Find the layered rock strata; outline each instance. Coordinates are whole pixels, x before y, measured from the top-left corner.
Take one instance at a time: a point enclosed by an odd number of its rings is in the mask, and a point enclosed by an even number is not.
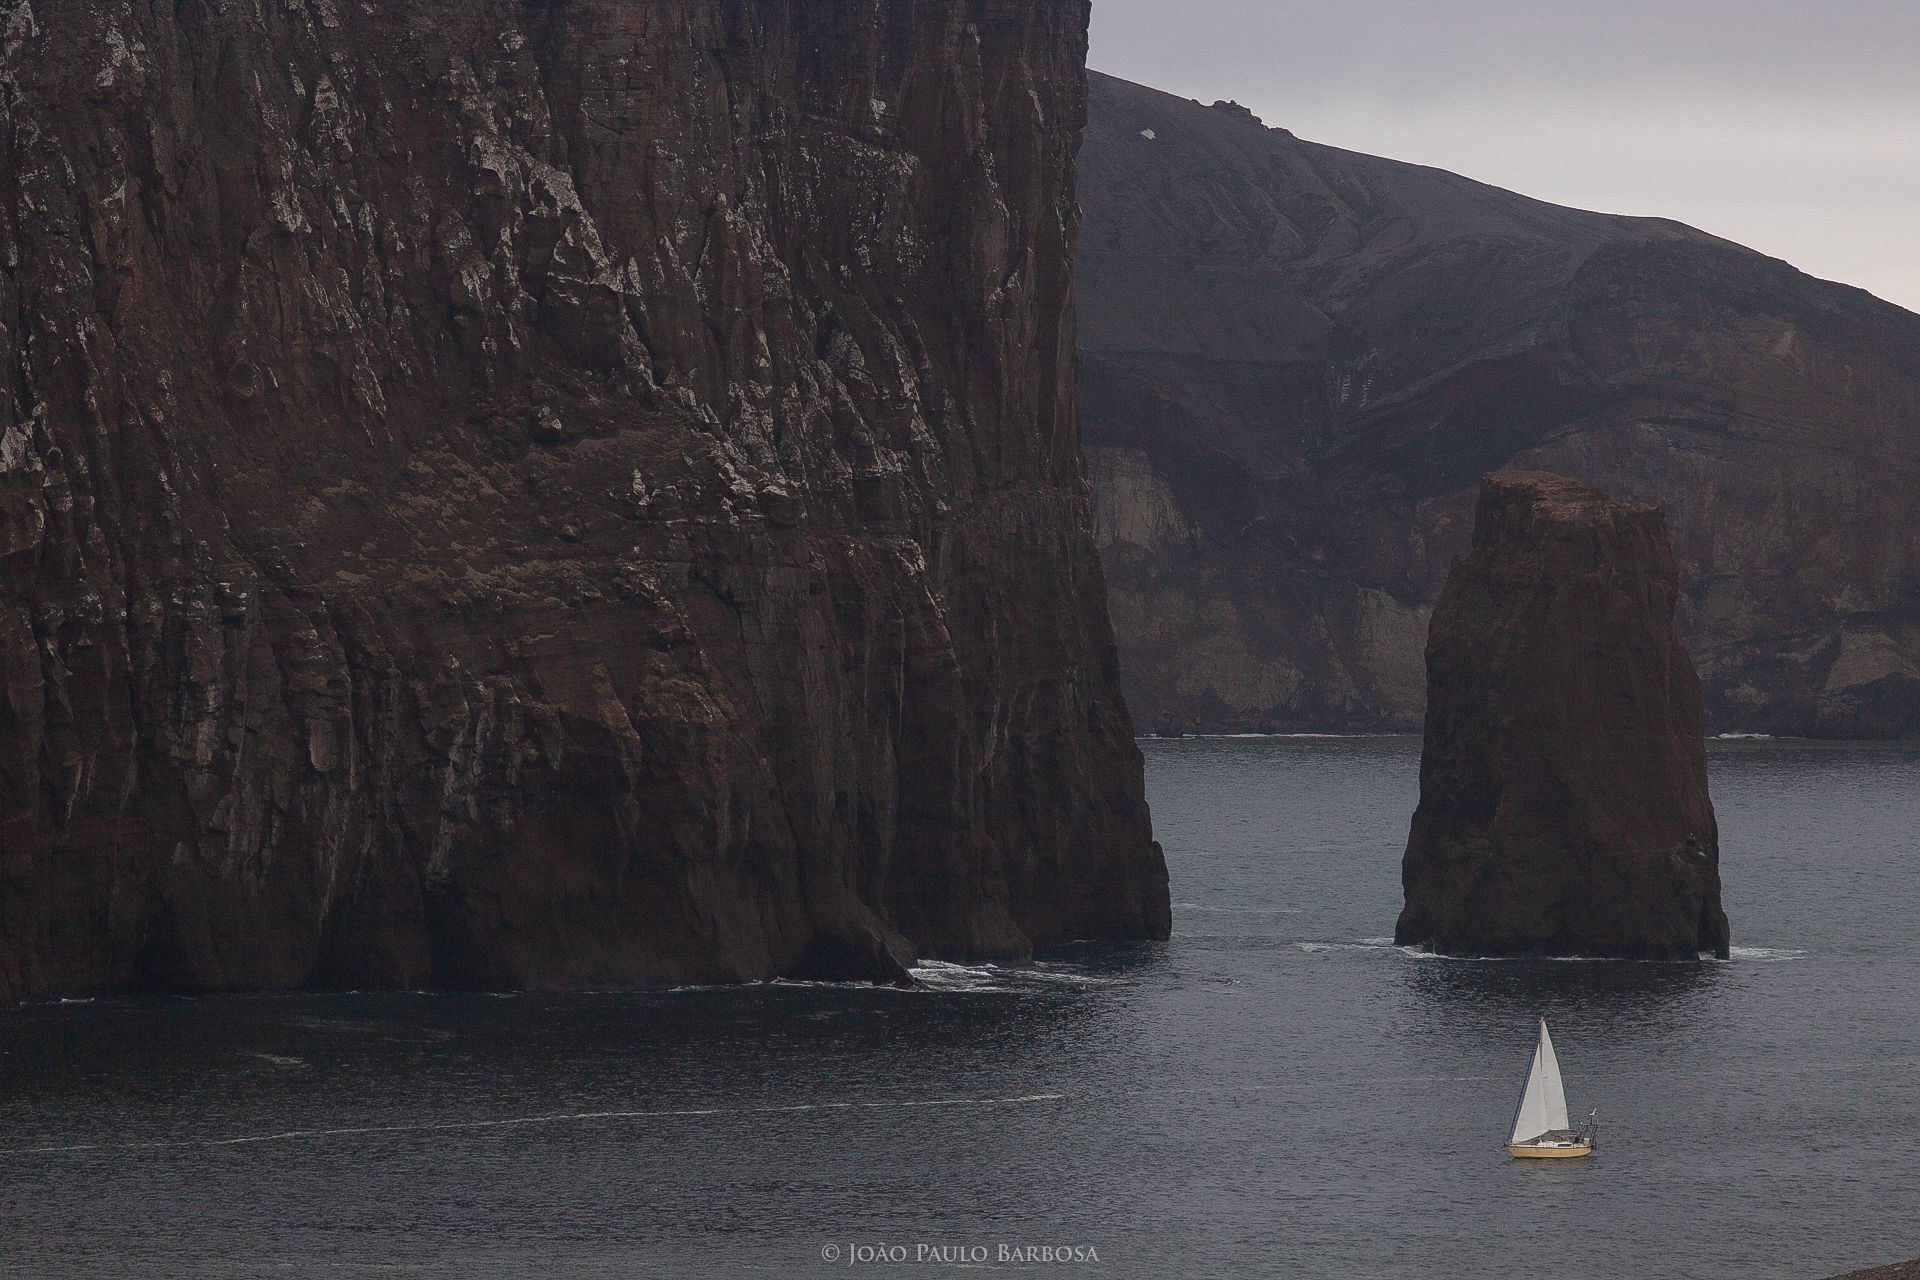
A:
[[[1084,2],[788,0],[59,3],[0,1],[0,995],[316,986],[675,984],[801,975],[898,977],[912,954],[1011,954],[1071,937],[1165,935],[1168,897],[1118,680],[1078,448],[1073,369],[1074,156],[1084,120]]]

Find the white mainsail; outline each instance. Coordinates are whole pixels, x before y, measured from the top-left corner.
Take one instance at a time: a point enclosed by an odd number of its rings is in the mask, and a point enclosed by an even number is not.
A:
[[[1537,1043],[1515,1117],[1509,1143],[1522,1143],[1530,1141],[1550,1131],[1569,1129],[1569,1117],[1559,1069],[1546,1022],[1541,1019]]]

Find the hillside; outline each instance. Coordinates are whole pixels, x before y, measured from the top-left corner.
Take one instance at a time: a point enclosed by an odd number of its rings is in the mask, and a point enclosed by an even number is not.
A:
[[[1084,222],[1079,277],[1084,428],[1126,692],[1143,729],[1296,730],[1413,729],[1420,721],[1425,622],[1452,558],[1465,550],[1478,477],[1501,466],[1551,471],[1666,509],[1683,580],[1678,627],[1703,676],[1713,730],[1873,737],[1920,732],[1920,317],[1680,224],[1563,209],[1440,171],[1306,143],[1230,104],[1203,105],[1095,74],[1080,173]]]

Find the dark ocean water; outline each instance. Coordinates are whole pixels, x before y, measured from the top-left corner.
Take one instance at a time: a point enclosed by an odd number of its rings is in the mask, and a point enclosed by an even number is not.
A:
[[[1416,791],[1417,742],[1404,739],[1149,742],[1149,789],[1174,878],[1176,941],[1164,946],[1073,948],[1028,971],[930,968],[925,992],[783,986],[646,995],[347,996],[95,1002],[0,1011],[0,1274],[27,1276],[566,1276],[921,1275],[957,1273],[920,1249],[1091,1248],[1099,1259],[1038,1265],[1044,1273],[1131,1276],[1807,1278],[1920,1253],[1920,839],[1920,750],[1765,742],[1717,743],[1712,766],[1736,956],[1727,963],[1467,962],[1408,956],[1384,943],[1399,905],[1398,856]],[[1538,1013],[1552,1021],[1573,1109],[1600,1108],[1602,1149],[1586,1162],[1514,1163],[1500,1148]],[[905,1265],[866,1261],[881,1246],[905,1249]]]

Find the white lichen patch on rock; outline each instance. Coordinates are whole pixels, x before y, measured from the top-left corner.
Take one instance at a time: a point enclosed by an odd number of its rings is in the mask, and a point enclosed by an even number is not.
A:
[[[39,34],[31,0],[15,0],[0,21],[0,62],[5,64],[3,70],[9,75],[24,46]]]

